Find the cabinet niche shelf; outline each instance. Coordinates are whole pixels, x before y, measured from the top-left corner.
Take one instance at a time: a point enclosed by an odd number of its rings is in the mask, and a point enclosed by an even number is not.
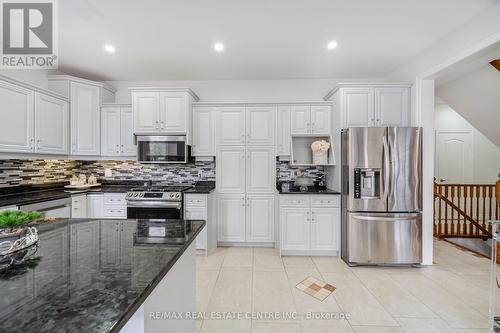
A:
[[[332,139],[331,136],[305,135],[293,135],[291,139],[291,150],[292,154],[291,159],[291,165],[296,166],[302,166],[306,167],[313,166],[332,166],[336,165],[335,157],[335,153],[333,149]],[[328,164],[313,164],[313,161],[311,145],[314,141],[322,140],[326,141],[330,143],[330,148],[328,151]]]

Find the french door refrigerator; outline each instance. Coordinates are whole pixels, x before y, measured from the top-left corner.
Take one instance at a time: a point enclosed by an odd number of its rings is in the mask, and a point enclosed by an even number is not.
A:
[[[421,262],[422,252],[422,217],[421,213],[422,201],[422,169],[421,165],[422,129],[415,127],[390,127],[386,128],[349,128],[342,130],[342,232],[341,255],[344,261],[351,265],[372,264],[417,264]]]

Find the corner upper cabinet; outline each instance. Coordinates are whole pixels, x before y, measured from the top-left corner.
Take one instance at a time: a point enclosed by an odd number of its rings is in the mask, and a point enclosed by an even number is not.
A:
[[[374,112],[375,116],[375,122],[376,126],[388,126],[386,127],[395,126],[409,126],[410,107],[409,103],[409,88],[391,87],[386,88],[375,88],[374,92],[375,94],[375,108]]]
[[[215,142],[215,107],[194,106],[193,109],[193,138],[192,155],[196,157],[212,157],[216,155]]]
[[[162,135],[186,135],[188,144],[192,145],[192,103],[199,100],[198,96],[189,88],[161,88],[142,87],[138,88],[131,88],[132,100],[132,108],[134,116],[134,134],[149,134],[154,133]]]
[[[217,145],[223,146],[224,145],[245,145],[246,140],[245,127],[245,107],[231,107],[221,107],[216,110],[217,118],[216,126],[217,130]]]
[[[65,155],[69,153],[69,109],[67,101],[56,97],[38,92],[35,92],[35,152],[45,154],[63,154]]]
[[[34,107],[33,102],[35,93],[31,90],[2,80],[0,80],[0,114],[2,121],[0,123],[0,151],[5,152],[33,152],[34,128]]]

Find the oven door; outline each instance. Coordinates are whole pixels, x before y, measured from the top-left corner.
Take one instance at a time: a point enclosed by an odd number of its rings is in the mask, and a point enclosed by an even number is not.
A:
[[[137,136],[138,161],[144,163],[187,163],[188,158],[187,153],[186,136]]]
[[[179,202],[172,203],[149,201],[141,201],[135,202],[130,200],[127,204],[127,218],[132,219],[182,219],[183,215],[182,212],[182,204]]]

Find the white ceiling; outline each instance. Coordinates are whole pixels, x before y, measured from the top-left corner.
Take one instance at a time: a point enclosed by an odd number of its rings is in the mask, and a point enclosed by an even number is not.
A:
[[[255,0],[148,0],[59,0],[60,21],[59,48],[60,70],[71,74],[99,80],[195,80],[218,79],[288,79],[311,78],[370,78],[383,77],[462,25],[492,4],[495,0]],[[212,48],[215,41],[223,41],[226,47],[224,53],[218,54]],[[112,43],[117,49],[116,54],[108,54],[102,49],[105,43]],[[326,49],[326,43],[333,39],[339,42],[338,49],[331,51]]]

